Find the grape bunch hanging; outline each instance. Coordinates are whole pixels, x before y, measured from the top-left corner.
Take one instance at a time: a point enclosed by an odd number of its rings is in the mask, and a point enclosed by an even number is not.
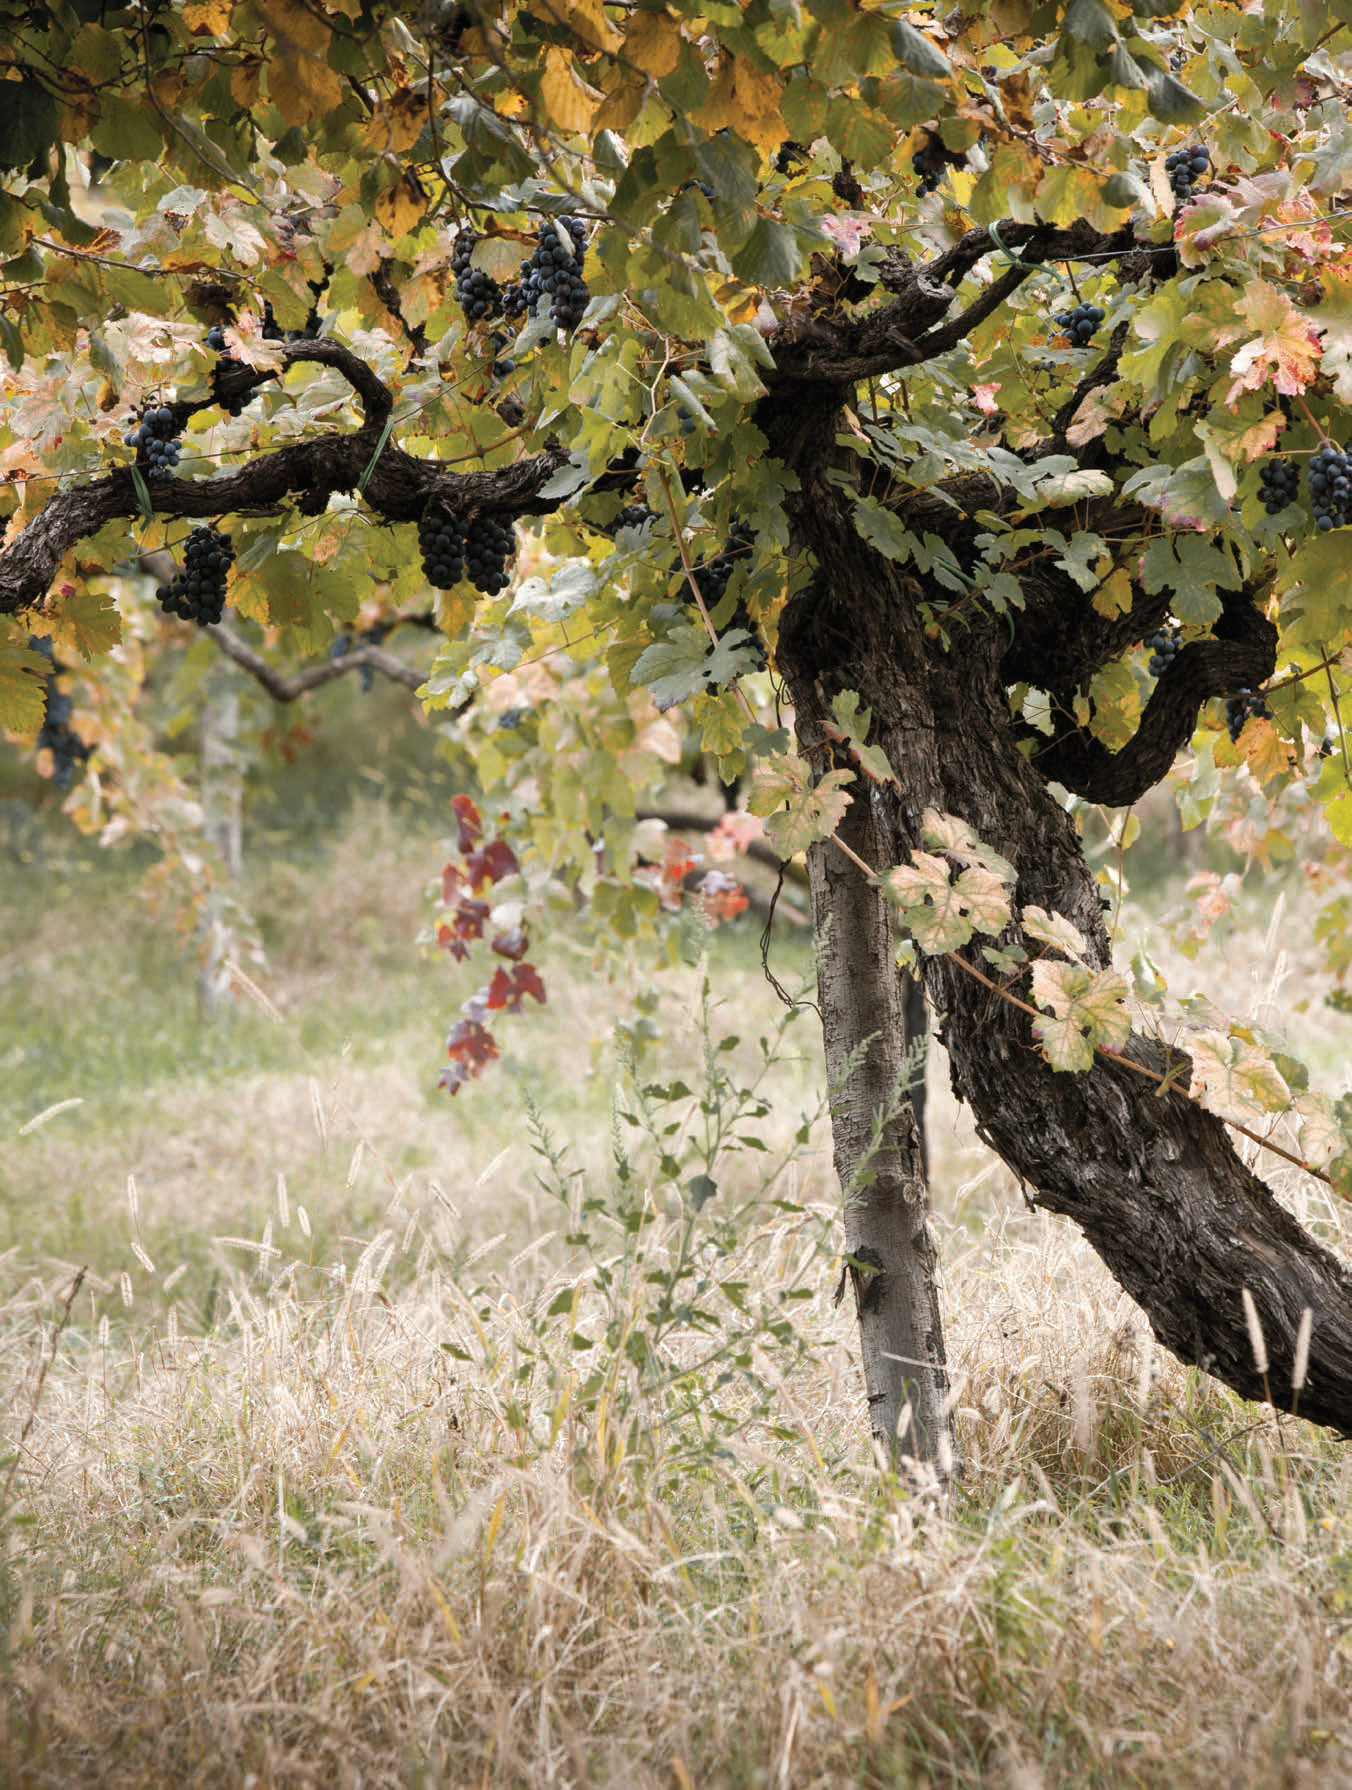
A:
[[[484,594],[495,595],[505,588],[509,582],[507,564],[515,549],[515,540],[512,530],[490,515],[479,515],[470,522],[465,532],[465,568],[471,583]]]
[[[502,314],[513,319],[536,313],[547,298],[551,317],[558,329],[573,331],[584,315],[590,296],[583,270],[586,232],[582,221],[566,215],[540,224],[535,250],[521,269],[519,279],[505,287],[473,265],[473,254],[482,237],[470,228],[460,231],[452,261],[457,299],[470,323],[485,321]]]
[[[53,780],[61,791],[67,791],[74,781],[76,770],[90,755],[90,749],[70,725],[73,708],[71,697],[57,680],[62,668],[56,663],[50,637],[40,636],[32,639],[32,647],[52,664],[45,683],[46,704],[43,724],[36,741],[37,750],[50,752]]]
[[[1326,443],[1310,459],[1307,476],[1311,507],[1317,529],[1326,532],[1352,522],[1352,454]]]
[[[1181,645],[1181,629],[1175,623],[1146,637],[1143,645],[1152,648],[1152,655],[1148,663],[1149,676],[1159,678],[1170,668],[1177,656]]]
[[[1053,321],[1065,334],[1069,335],[1076,346],[1087,346],[1107,314],[1097,305],[1081,302],[1070,310],[1055,314]]]
[[[429,506],[420,520],[418,535],[424,576],[433,588],[450,589],[461,580],[464,570],[464,535],[458,520],[451,512],[442,508]]]
[[[497,316],[502,312],[504,304],[503,290],[491,276],[473,265],[472,256],[482,237],[471,228],[458,232],[452,263],[456,298],[469,322],[475,323]]]
[[[1296,500],[1299,494],[1300,477],[1296,467],[1284,460],[1266,460],[1260,470],[1260,496],[1268,515],[1278,514]]]
[[[1232,743],[1237,743],[1248,719],[1269,717],[1270,711],[1262,694],[1252,692],[1246,688],[1225,699],[1224,711],[1226,727]]]
[[[516,547],[512,530],[490,515],[477,515],[465,526],[448,508],[430,504],[419,523],[419,540],[424,576],[433,588],[450,589],[466,576],[477,589],[493,596],[505,588],[509,581],[507,565]]]
[[[657,513],[641,502],[624,504],[607,531],[613,536],[623,529],[641,529],[656,520]]]
[[[134,427],[123,437],[125,445],[137,449],[137,461],[149,482],[162,482],[171,478],[180,458],[181,450],[179,431],[172,408],[153,400],[142,406],[134,422]]]
[[[1209,151],[1201,145],[1192,145],[1173,152],[1166,158],[1165,167],[1171,188],[1179,205],[1192,199],[1196,187],[1209,174],[1211,163]]]
[[[707,610],[711,613],[722,600],[738,562],[749,554],[754,541],[754,531],[744,523],[735,520],[730,527],[726,545],[719,554],[694,568],[694,581]],[[725,626],[727,630],[742,629],[749,637],[749,643],[756,655],[759,669],[768,667],[768,658],[744,600],[739,598],[733,613]]]
[[[156,591],[157,600],[167,613],[203,626],[220,621],[224,610],[229,572],[236,555],[230,538],[211,526],[194,528],[185,547],[185,564],[170,583],[160,585]]]

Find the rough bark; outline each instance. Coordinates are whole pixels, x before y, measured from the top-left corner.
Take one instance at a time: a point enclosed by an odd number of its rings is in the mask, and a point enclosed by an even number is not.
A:
[[[979,983],[950,958],[922,959],[924,986],[949,1054],[955,1091],[972,1109],[980,1135],[1015,1171],[1033,1202],[1075,1220],[1124,1288],[1141,1304],[1161,1344],[1241,1392],[1352,1433],[1352,1272],[1307,1235],[1234,1151],[1223,1122],[1180,1094],[1106,1061],[1084,1074],[1052,1073],[1032,1036],[1026,1015]],[[827,483],[819,455],[816,478],[803,457],[795,462],[805,485],[793,508],[795,538],[826,572],[785,612],[779,656],[798,710],[800,743],[813,747],[803,716],[821,712],[838,690],[855,690],[873,713],[872,738],[883,746],[898,782],[860,796],[874,842],[866,861],[879,871],[904,860],[920,844],[921,817],[928,806],[959,816],[1018,869],[1016,901],[1063,913],[1089,941],[1089,967],[1106,966],[1110,954],[1098,889],[1084,859],[1074,823],[1050,793],[1045,775],[1021,751],[1006,695],[1007,628],[973,626],[951,652],[926,636],[919,605],[944,598],[869,549],[853,529],[849,497]],[[857,924],[841,900],[850,883],[824,876],[821,917],[837,929]],[[1296,1334],[1306,1308],[1314,1314],[1308,1373],[1303,1390],[1291,1386]],[[1270,1362],[1265,1375],[1256,1367],[1241,1295],[1246,1287],[1256,1304]],[[1122,1055],[1162,1073],[1166,1054],[1154,1040],[1134,1035]],[[823,1008],[831,1053],[831,1029],[851,1024],[845,1010]],[[1016,923],[1000,942],[1023,940]],[[849,1173],[851,1143],[837,1157]]]

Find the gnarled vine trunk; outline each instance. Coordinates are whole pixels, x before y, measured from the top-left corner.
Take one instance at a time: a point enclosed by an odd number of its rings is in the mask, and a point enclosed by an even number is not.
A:
[[[955,1092],[972,1109],[979,1135],[1006,1161],[1037,1204],[1072,1218],[1147,1316],[1161,1344],[1239,1391],[1352,1433],[1352,1273],[1301,1228],[1234,1151],[1223,1123],[1178,1092],[1102,1058],[1086,1074],[1053,1073],[1033,1039],[1027,1016],[944,956],[920,960],[926,997],[949,1055]],[[793,698],[800,751],[824,771],[836,750],[821,725],[835,693],[853,689],[872,712],[871,741],[883,746],[897,785],[855,782],[849,841],[876,871],[908,860],[928,807],[960,817],[1017,868],[1016,909],[1033,904],[1066,916],[1088,942],[1091,969],[1110,959],[1099,891],[1085,861],[1074,822],[1048,788],[1049,760],[1061,776],[1073,743],[1059,744],[1042,766],[1021,749],[1006,694],[1019,652],[1074,653],[1075,641],[1057,637],[1056,603],[1069,619],[1087,606],[1073,589],[1032,591],[1017,631],[973,605],[946,645],[927,630],[927,619],[953,602],[951,594],[878,555],[855,531],[850,494],[826,480],[836,422],[818,405],[767,400],[762,423],[803,484],[791,507],[795,546],[812,554],[818,569],[812,586],[794,598],[782,619],[778,659]],[[829,1064],[865,1053],[834,1132],[837,1169],[848,1186],[898,1048],[865,1043],[884,1026],[900,1034],[883,898],[829,841],[812,854],[820,989]],[[850,1247],[875,1247],[893,1332],[880,1336],[867,1285],[856,1279],[870,1403],[891,1413],[878,1361],[919,1377],[906,1391],[916,1410],[940,1411],[946,1376],[929,1249],[911,1218],[923,1208],[914,1148],[901,1139],[893,1159],[898,1171],[872,1183],[869,1203],[846,1212]],[[1162,681],[1154,717],[1134,750],[1100,764],[1085,743],[1080,771],[1116,788],[1158,780],[1196,718],[1183,675]],[[1193,649],[1193,680],[1222,654],[1272,654],[1261,616],[1248,597],[1216,627],[1217,641]],[[959,559],[974,527],[958,506],[950,521],[930,510],[923,526],[946,529]],[[1162,1073],[1166,1053],[1150,1039],[1134,1034],[1122,1056]],[[1304,1386],[1292,1386],[1297,1333],[1308,1308],[1313,1326]],[[1266,1340],[1267,1370],[1260,1373],[1243,1307],[1249,1290]],[[913,1436],[920,1450],[937,1451],[943,1426],[929,1416]],[[1148,614],[1127,623],[1123,644],[1100,643],[1105,656],[1157,622]],[[995,507],[989,483],[969,507]],[[1016,922],[1003,942],[1023,938]],[[873,999],[858,993],[873,978]]]

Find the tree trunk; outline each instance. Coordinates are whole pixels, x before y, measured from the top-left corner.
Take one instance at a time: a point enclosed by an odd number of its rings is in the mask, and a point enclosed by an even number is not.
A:
[[[818,989],[831,1094],[834,1159],[844,1198],[845,1245],[856,1306],[872,1435],[890,1460],[922,1460],[946,1477],[952,1461],[946,1362],[936,1276],[936,1255],[928,1214],[922,1143],[911,1101],[906,979],[897,967],[891,910],[874,885],[834,846],[823,844],[809,854],[818,962]],[[875,860],[883,842],[868,802],[853,803],[842,824],[841,835],[867,861]]]
[[[1028,1017],[945,957],[922,958],[920,970],[958,1096],[971,1107],[979,1134],[1008,1164],[1037,1204],[1075,1219],[1118,1281],[1141,1305],[1162,1345],[1238,1390],[1352,1434],[1352,1272],[1307,1235],[1235,1153],[1223,1122],[1183,1096],[1102,1058],[1089,1073],[1053,1073],[1031,1033]],[[953,604],[952,593],[881,557],[858,536],[850,492],[826,479],[836,418],[783,400],[763,406],[762,425],[802,482],[790,505],[795,546],[820,568],[813,583],[792,600],[781,618],[778,659],[795,706],[800,749],[819,766],[831,758],[819,724],[836,692],[853,689],[872,712],[871,741],[883,746],[897,785],[856,781],[847,827],[858,854],[881,873],[919,847],[925,809],[958,816],[1017,868],[1016,910],[1032,903],[1066,916],[1088,942],[1088,967],[1105,967],[1110,957],[1101,901],[1072,820],[1018,742],[1006,692],[1012,630],[1005,620],[970,605],[946,642],[931,620]],[[861,882],[830,842],[816,848],[813,876],[828,1064],[835,1068],[880,1025],[903,1035],[892,958]],[[875,1247],[875,1223],[883,1257],[917,1302],[889,1301],[865,1350],[866,1362],[918,1356],[937,1381],[943,1352],[917,1345],[935,1308],[919,1289],[931,1261],[902,1221],[889,1230],[873,1198],[848,1220],[852,1248]],[[891,1055],[871,1049],[836,1126],[836,1165],[848,1186],[871,1115],[890,1093]],[[911,1146],[899,1143],[893,1198],[909,1213],[919,1166]],[[1167,1065],[1161,1044],[1135,1034],[1121,1055],[1161,1073]],[[1304,1385],[1293,1385],[1297,1335],[1307,1309],[1314,1321]],[[1248,1289],[1265,1338],[1266,1366],[1257,1363],[1242,1299]],[[959,506],[949,527],[959,551],[967,521]],[[999,943],[1024,943],[1017,917]],[[961,954],[982,969],[979,937]],[[879,984],[870,998],[861,987],[871,973]]]
[[[215,670],[204,681],[204,699],[199,726],[200,789],[205,837],[217,856],[221,883],[214,880],[207,896],[201,922],[203,938],[198,980],[199,999],[206,1013],[215,1016],[220,1008],[232,935],[229,920],[230,897],[226,886],[237,881],[242,871],[243,784],[238,758],[239,699],[232,677]]]

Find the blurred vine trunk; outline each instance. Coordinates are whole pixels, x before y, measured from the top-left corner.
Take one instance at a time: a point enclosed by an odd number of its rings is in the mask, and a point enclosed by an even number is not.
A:
[[[207,890],[200,921],[201,937],[198,978],[199,1000],[204,1011],[213,1018],[220,1012],[227,988],[227,964],[234,935],[231,920],[235,904],[232,889],[242,874],[243,781],[238,748],[239,698],[235,680],[225,668],[214,668],[205,678],[198,736],[200,796],[205,839],[217,862]]]

